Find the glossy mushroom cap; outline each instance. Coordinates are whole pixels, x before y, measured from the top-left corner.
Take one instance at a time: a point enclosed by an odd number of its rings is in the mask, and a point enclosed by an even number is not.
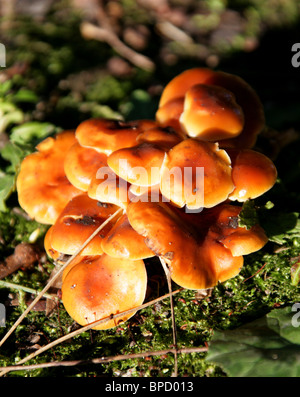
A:
[[[107,161],[110,168],[121,178],[132,184],[140,186],[150,186],[159,183],[160,179],[160,171],[166,152],[163,148],[153,143],[144,142],[129,148],[123,148],[113,152],[108,158]]]
[[[244,125],[244,117],[242,108],[236,102],[234,94],[222,87],[210,85],[199,84],[193,86],[186,92],[183,111],[180,117],[181,126],[188,136],[208,141],[216,141],[228,138],[232,138],[240,134]]]
[[[152,127],[156,126],[155,121],[148,120],[144,120],[133,122],[125,122],[117,120],[105,119],[90,119],[80,123],[76,130],[76,137],[81,146],[85,147],[89,147],[107,155],[111,154],[112,152],[121,148],[130,147],[136,145],[136,140],[140,132]]]
[[[237,104],[242,108],[244,115],[244,127],[241,133],[236,138],[220,140],[219,143],[222,148],[234,148],[241,149],[248,148],[253,148],[256,142],[258,134],[265,128],[265,115],[263,106],[259,97],[255,91],[245,80],[238,76],[233,74],[217,71],[208,83],[211,84],[223,87],[232,92],[235,96]]]
[[[156,112],[155,117],[160,126],[165,127],[170,127],[179,132],[183,134],[182,127],[180,121],[180,117],[183,111],[184,105],[184,95],[183,97],[175,98],[170,100],[163,105],[158,108]]]
[[[63,257],[63,254],[53,249],[51,245],[51,237],[52,227],[50,227],[47,231],[44,238],[44,248],[49,258],[50,257],[52,260],[56,261],[60,261],[60,258]]]
[[[145,243],[144,237],[138,234],[132,227],[129,222],[126,214],[123,214],[107,234],[102,241],[102,248],[105,253],[112,257],[119,258],[127,258],[133,260],[143,259],[153,257],[154,253],[149,249]]]
[[[126,210],[128,204],[130,200],[129,197],[129,192],[130,184],[126,181],[115,174],[113,170],[107,166],[99,168],[97,172],[92,176],[90,184],[87,192],[89,197],[103,203],[108,203],[116,205]]]
[[[166,128],[160,127],[154,127],[156,128],[151,128],[141,132],[137,138],[137,144],[145,143],[149,143],[154,144],[160,147],[165,149],[169,149],[182,141],[183,136],[177,132],[173,128],[167,127]]]
[[[112,215],[119,207],[111,204],[102,204],[90,198],[85,194],[81,194],[70,201],[63,210],[52,227],[49,243],[52,249],[60,253],[71,255],[75,254],[82,245],[98,227]],[[80,255],[101,255],[103,252],[101,245],[102,240],[117,219],[112,219],[89,243],[80,253]]]
[[[196,84],[204,84],[208,78],[209,78],[215,73],[209,69],[201,68],[194,68],[183,72],[173,78],[165,87],[160,98],[159,106],[155,115],[156,120],[161,126],[165,127],[169,126],[174,128],[177,131],[182,131],[180,120],[181,113],[183,113],[184,101],[187,90]]]
[[[93,149],[82,147],[77,141],[67,152],[65,156],[64,165],[64,169],[67,177],[72,184],[79,189],[83,191],[87,191],[91,182],[92,177],[97,173],[98,169],[102,167],[107,166],[107,157],[104,153],[100,153]]]
[[[212,207],[222,202],[227,199],[229,194],[233,191],[234,187],[231,176],[231,162],[227,153],[223,150],[219,148],[217,143],[205,142],[190,138],[183,141],[171,149],[167,154],[162,167],[160,187],[162,195],[176,205],[180,207],[186,206],[190,209],[195,209],[203,207]]]
[[[58,134],[54,137],[48,137],[37,145],[37,151],[29,155],[22,161],[16,184],[17,188],[19,204],[27,213],[30,217],[43,224],[53,224],[62,210],[70,199],[82,192],[72,185],[66,176],[64,169],[64,159],[66,152],[76,141],[73,131],[65,131]]]
[[[204,84],[212,78],[216,72],[209,69],[203,68],[193,68],[185,71],[179,74],[172,79],[165,87],[160,98],[159,104],[159,108],[160,108],[169,102],[175,99],[184,97],[188,89],[197,84]]]
[[[236,200],[240,202],[243,202],[249,199],[257,198],[272,188],[276,182],[277,176],[277,171],[275,165],[268,157],[261,153],[250,149],[246,149],[239,151],[229,152],[230,156],[232,159],[232,178],[235,188],[229,196],[229,200]]]
[[[244,126],[240,134],[234,137],[226,137],[219,140],[220,147],[225,148],[252,148],[255,144],[258,134],[262,131],[265,126],[265,119],[263,106],[258,96],[252,87],[243,79],[236,75],[219,71],[214,71],[203,68],[194,68],[185,71],[178,75],[167,84],[161,96],[156,116],[157,121],[164,126],[170,125],[179,127],[180,123],[180,118],[184,108],[185,98],[188,91],[193,87],[197,85],[216,86],[225,89],[234,95],[236,104],[242,109],[244,118]],[[182,107],[180,110],[180,103]],[[170,117],[168,115],[169,111]]]
[[[93,328],[99,330],[112,328],[132,317],[136,312],[125,314],[121,317],[116,319],[109,319],[112,314],[117,314],[123,311],[136,308],[144,302],[147,284],[147,276],[144,262],[141,260],[132,261],[128,259],[113,258],[103,253],[102,256],[91,259],[84,260],[72,268],[65,276],[62,286],[62,299],[65,309],[74,320],[79,324],[83,326],[105,318],[109,321],[98,325]]]
[[[211,209],[211,213],[209,217],[213,216],[213,221],[209,227],[207,237],[213,239],[218,243],[222,244],[225,248],[229,249],[232,255],[236,257],[249,254],[259,250],[269,241],[262,227],[257,224],[249,229],[239,226],[239,217],[242,207],[226,203],[220,205]]]
[[[206,289],[235,276],[239,273],[243,265],[243,255],[253,252],[263,247],[267,241],[267,237],[259,224],[248,230],[238,226],[238,216],[241,208],[227,204],[221,204],[209,209],[205,209],[199,213],[188,214],[165,203],[161,202],[153,203],[133,202],[128,206],[127,215],[131,226],[146,239],[146,243],[150,249],[167,263],[172,280],[182,287],[192,289]]]
[[[171,279],[179,285],[185,288],[196,289],[203,289],[210,288],[216,285],[217,280],[213,269],[200,259],[199,254],[198,243],[188,224],[181,219],[172,209],[167,203],[145,203],[140,201],[129,204],[127,214],[130,223],[135,230],[144,237],[147,245],[155,254],[163,259],[169,268]]]

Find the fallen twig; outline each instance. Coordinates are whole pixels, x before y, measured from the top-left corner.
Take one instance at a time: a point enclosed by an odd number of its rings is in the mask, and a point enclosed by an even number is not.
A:
[[[176,324],[175,319],[174,308],[172,292],[172,287],[170,273],[168,267],[166,263],[162,257],[159,257],[161,263],[165,273],[167,280],[170,297],[171,314],[172,322],[173,341],[174,347],[174,363],[175,361],[174,370],[174,377],[177,377],[178,370],[177,351],[177,339]]]
[[[90,364],[104,364],[109,362],[140,358],[155,356],[164,355],[171,353],[172,354],[206,353],[208,349],[207,347],[194,347],[192,348],[172,349],[168,349],[156,351],[143,352],[125,355],[120,355],[105,357],[96,358],[87,360],[77,360],[56,362],[48,362],[39,364],[25,365],[19,365],[3,367],[0,367],[0,371],[4,370],[9,371],[26,370],[30,370],[54,367],[65,366],[87,365]]]
[[[177,293],[183,290],[183,287],[177,290],[155,299],[142,305],[138,307],[127,310],[93,322],[85,326],[84,326],[77,330],[53,341],[34,352],[20,361],[18,365],[23,364],[31,359],[57,345],[67,340],[72,338],[77,335],[93,328],[98,325],[106,322],[112,319],[116,319],[123,316],[125,314],[133,313],[137,311],[152,305]],[[11,371],[8,368],[8,367],[4,367],[0,373],[0,377]]]
[[[138,53],[123,43],[116,35],[113,31],[97,26],[89,22],[82,22],[80,27],[83,37],[90,39],[93,39],[105,42],[111,46],[115,51],[135,65],[139,67],[148,71],[153,71],[155,68],[155,64],[147,57],[143,55]]]

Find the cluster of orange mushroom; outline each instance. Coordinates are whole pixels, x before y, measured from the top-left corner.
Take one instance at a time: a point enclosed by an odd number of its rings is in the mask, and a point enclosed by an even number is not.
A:
[[[239,225],[239,215],[244,201],[256,198],[272,188],[276,181],[277,172],[272,160],[254,149],[257,137],[264,127],[265,123],[263,107],[255,91],[242,78],[228,73],[201,68],[195,68],[183,72],[170,81],[163,90],[154,120],[125,121],[104,119],[90,119],[83,122],[74,130],[62,132],[39,143],[36,151],[23,160],[17,180],[17,189],[20,206],[36,221],[50,225],[45,237],[45,251],[57,263],[62,263],[71,256],[75,256],[62,275],[62,301],[68,313],[78,324],[85,325],[107,317],[107,322],[96,325],[93,329],[109,329],[130,318],[135,311],[123,315],[116,321],[111,315],[139,307],[145,300],[147,285],[146,258],[157,257],[166,264],[172,281],[182,287],[195,290],[211,288],[237,275],[243,266],[244,256],[262,248],[269,240],[259,224],[248,229]],[[101,226],[101,230],[84,247],[84,242]]]

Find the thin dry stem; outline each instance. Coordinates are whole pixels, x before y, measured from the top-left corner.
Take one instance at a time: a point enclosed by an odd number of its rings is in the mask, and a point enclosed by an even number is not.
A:
[[[178,366],[177,345],[177,337],[176,326],[174,310],[174,305],[172,293],[172,283],[170,275],[169,269],[165,261],[162,257],[159,257],[161,263],[165,273],[167,280],[169,293],[170,295],[170,305],[171,309],[172,327],[173,336],[174,352],[174,363],[175,361],[174,370],[174,377],[177,377],[178,371]]]
[[[106,322],[112,319],[116,319],[123,316],[124,314],[128,314],[147,307],[154,304],[179,292],[184,289],[180,288],[170,294],[170,293],[143,304],[135,308],[130,309],[119,313],[112,316],[109,316],[100,320],[95,321],[86,325],[75,331],[53,341],[37,350],[20,361],[19,361],[18,365],[23,364],[31,359],[44,352],[63,342],[76,336],[84,332],[93,328],[98,325]],[[7,366],[0,372],[0,376],[4,375],[10,371]]]
[[[35,290],[36,289],[31,288],[21,285],[9,282],[2,280],[0,280],[0,286],[12,289],[14,290],[23,291],[31,294],[35,294],[35,295],[39,294],[39,291]],[[44,295],[43,293],[43,297],[49,299],[56,300],[60,299],[56,295],[52,294],[45,293]]]
[[[152,71],[155,67],[154,63],[147,57],[143,55],[138,53],[129,47],[124,44],[113,32],[109,30],[95,25],[89,22],[83,22],[80,26],[81,32],[83,37],[100,41],[103,41],[107,43],[113,48],[122,56],[137,66],[148,71]]]
[[[132,359],[141,358],[153,356],[164,355],[171,353],[175,355],[175,349],[166,349],[164,350],[143,352],[125,355],[120,355],[105,357],[96,358],[88,360],[74,360],[70,361],[50,362],[43,363],[39,364],[25,365],[19,365],[4,367],[0,367],[0,370],[12,371],[23,370],[30,370],[46,368],[64,366],[72,366],[92,364],[103,364],[111,362]],[[177,349],[176,351],[178,354],[201,353],[207,352],[208,348],[206,347],[194,347],[192,348],[187,348]]]

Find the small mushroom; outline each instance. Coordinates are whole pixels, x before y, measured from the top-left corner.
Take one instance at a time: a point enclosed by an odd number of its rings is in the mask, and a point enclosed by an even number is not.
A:
[[[171,126],[177,131],[182,131],[180,120],[180,117],[183,111],[186,92],[193,86],[197,84],[206,84],[206,81],[216,72],[205,68],[192,68],[177,75],[165,86],[160,99],[158,108],[155,115],[156,121],[163,127]]]
[[[216,72],[207,68],[193,68],[184,71],[177,75],[165,86],[159,101],[159,108],[160,108],[169,102],[175,99],[184,97],[188,89],[197,84],[204,84],[212,78]]]
[[[125,180],[116,175],[114,171],[107,166],[99,168],[96,173],[92,176],[90,184],[87,192],[89,197],[98,201],[102,203],[108,203],[116,205],[126,210],[126,208],[130,200],[129,195],[130,184]]]
[[[240,134],[244,126],[244,116],[242,108],[236,102],[234,94],[222,87],[211,85],[199,84],[191,87],[186,93],[184,103],[183,111],[180,116],[180,122],[184,131],[191,137],[209,141],[216,141],[228,138],[232,138]]]
[[[132,184],[140,186],[150,186],[158,184],[160,181],[160,170],[165,157],[166,151],[164,148],[154,143],[144,142],[129,148],[123,148],[115,151],[110,155],[108,157],[107,162],[110,168],[121,178]]]
[[[269,241],[262,227],[258,223],[249,229],[239,226],[239,217],[242,207],[225,203],[220,205],[211,209],[211,213],[209,216],[214,219],[210,226],[207,234],[207,238],[212,239],[218,243],[221,243],[225,248],[229,249],[232,255],[236,257],[249,254],[259,250]]]
[[[61,263],[62,262],[63,264],[63,261],[62,254],[51,247],[51,239],[52,225],[47,231],[44,238],[44,248],[46,252],[46,253],[52,260],[61,262],[59,261],[62,259]]]
[[[262,248],[267,243],[267,238],[262,228],[258,225],[248,230],[238,226],[238,214],[242,208],[224,203],[196,214],[189,214],[164,202],[148,203],[139,201],[130,203],[127,212],[128,219],[132,227],[145,238],[146,243],[151,250],[165,261],[168,266],[172,280],[182,287],[190,289],[206,289],[235,276],[239,273],[243,265],[243,256]]]
[[[138,308],[143,302],[145,298],[147,283],[147,276],[144,262],[140,260],[133,261],[128,259],[113,258],[105,254],[98,257],[84,259],[69,270],[64,279],[62,285],[62,301],[66,310],[73,319],[79,324],[83,326],[102,319],[109,320],[94,327],[93,329],[100,330],[112,328],[125,321],[134,315],[136,311],[122,316],[116,319],[110,319],[111,316],[127,310]]]
[[[154,253],[149,249],[145,243],[144,237],[137,233],[132,227],[129,222],[126,214],[123,214],[117,221],[111,229],[106,235],[102,241],[102,248],[105,253],[112,257],[119,258],[127,258],[133,260],[149,258],[154,256]]]
[[[262,132],[265,127],[265,118],[263,106],[259,97],[253,88],[242,78],[236,75],[229,73],[218,71],[213,76],[207,84],[210,84],[220,86],[230,91],[235,95],[236,101],[242,109],[244,114],[244,127],[242,131],[238,136],[228,139],[220,140],[219,143],[222,148],[237,148],[235,149],[253,148],[256,142],[258,134]]]
[[[48,245],[53,250],[63,254],[74,255],[82,245],[98,227],[112,215],[119,207],[112,204],[101,205],[97,201],[90,198],[87,194],[83,193],[70,201],[63,210],[54,224],[52,225]],[[103,252],[101,245],[102,240],[117,219],[113,219],[109,224],[105,225],[103,229],[84,247],[80,254],[84,256],[89,255],[101,255]]]
[[[66,176],[64,169],[64,161],[65,155],[68,150],[76,141],[75,136],[73,131],[65,131],[53,137],[48,137],[37,145],[37,151],[29,155],[22,161],[16,184],[18,195],[19,204],[26,212],[30,217],[43,224],[53,224],[56,220],[62,210],[70,199],[82,193],[79,189],[72,185]]]
[[[139,201],[130,203],[128,207],[127,216],[132,227],[140,234],[144,237],[147,245],[155,254],[163,259],[169,268],[171,279],[179,285],[185,288],[192,289],[206,289],[215,286],[217,282],[213,269],[205,263],[199,255],[198,243],[188,223],[181,219],[175,211],[166,203],[147,203]]]
[[[255,145],[258,134],[262,131],[265,126],[265,119],[263,106],[258,96],[253,88],[243,79],[236,75],[219,71],[214,71],[203,68],[192,68],[181,73],[174,78],[167,84],[162,93],[160,100],[156,118],[159,123],[161,119],[164,127],[168,125],[168,108],[171,109],[170,114],[170,125],[174,126],[179,125],[181,115],[184,109],[185,97],[188,91],[197,85],[216,86],[225,89],[234,95],[237,105],[242,109],[244,118],[244,127],[239,135],[219,140],[220,147],[225,148],[251,148]],[[179,108],[181,103],[182,109]],[[166,108],[165,114],[163,109]],[[173,101],[173,104],[168,102]]]
[[[271,159],[259,152],[249,149],[245,149],[239,151],[229,150],[229,154],[232,160],[232,178],[235,188],[229,195],[229,200],[236,200],[240,202],[243,202],[249,199],[253,199],[258,197],[265,193],[273,187],[276,181],[277,175],[277,171],[275,166]]]
[[[75,132],[76,133],[76,137],[81,146],[95,149],[96,150],[107,155],[111,154],[112,152],[121,148],[135,146],[137,137],[141,131],[143,131],[155,125],[155,122],[144,120],[128,123],[119,120],[103,119],[90,119],[80,123]]]
[[[97,173],[98,169],[102,167],[107,166],[107,157],[104,153],[100,153],[93,149],[89,148],[82,147],[77,141],[67,152],[65,156],[64,163],[64,169],[67,177],[72,184],[74,186],[83,191],[87,191],[91,182],[92,177]]]
[[[231,176],[231,161],[225,150],[219,148],[217,143],[201,141],[190,138],[183,141],[171,149],[166,155],[161,172],[160,188],[163,196],[174,204],[180,207],[186,206],[189,209],[197,209],[203,207],[212,207],[222,202],[227,199],[229,194],[233,191],[234,187]]]
[[[182,141],[183,136],[174,129],[169,126],[167,127],[158,127],[150,128],[140,133],[137,138],[137,144],[144,143],[151,143],[165,149],[169,149]]]
[[[184,96],[177,98],[171,99],[163,105],[158,108],[156,112],[155,117],[159,125],[165,128],[170,127],[179,133],[183,134],[182,127],[180,121],[180,117],[183,111],[184,105]]]

